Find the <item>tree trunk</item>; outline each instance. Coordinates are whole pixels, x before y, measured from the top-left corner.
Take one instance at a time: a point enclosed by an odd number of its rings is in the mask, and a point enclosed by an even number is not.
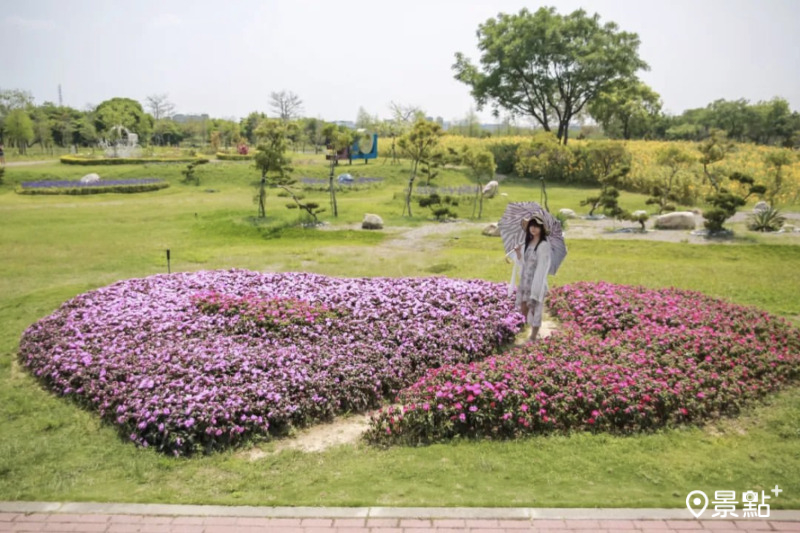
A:
[[[262,174],[262,177],[260,185],[259,194],[259,218],[266,218],[265,211],[265,198],[266,194],[265,187],[265,181],[266,183],[265,175]]]
[[[407,208],[409,218],[412,214],[411,205],[411,200],[413,185],[416,175],[417,170],[418,160],[415,160],[412,167],[412,171],[410,176],[409,181],[408,189],[406,199],[406,204],[404,208],[404,214]]]
[[[334,217],[338,217],[338,209],[335,192],[335,189],[333,181],[335,164],[336,158],[335,159],[336,153],[334,150],[334,159],[331,160],[330,172],[329,177],[329,188],[331,205]]]

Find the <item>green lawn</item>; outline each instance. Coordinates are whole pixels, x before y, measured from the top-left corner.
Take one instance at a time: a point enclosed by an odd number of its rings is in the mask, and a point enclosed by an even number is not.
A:
[[[231,162],[199,166],[200,187],[180,184],[180,165],[104,167],[68,167],[56,164],[9,168],[0,191],[0,322],[0,500],[57,500],[286,505],[681,507],[691,490],[760,490],[779,485],[785,492],[770,502],[773,508],[800,508],[800,388],[791,388],[739,416],[700,428],[686,428],[633,437],[581,434],[535,438],[514,442],[463,442],[419,448],[376,449],[363,445],[346,445],[319,453],[276,451],[275,442],[258,444],[262,457],[253,461],[248,449],[178,460],[132,446],[91,414],[47,393],[15,362],[18,340],[26,327],[78,293],[122,279],[166,272],[166,248],[171,250],[173,271],[226,268],[281,271],[302,270],[341,276],[417,276],[435,274],[505,281],[510,274],[496,240],[471,232],[432,236],[424,249],[385,246],[399,228],[426,225],[426,212],[415,206],[416,219],[402,218],[402,189],[407,179],[407,165],[345,165],[336,171],[385,178],[384,183],[366,190],[339,193],[340,217],[323,216],[333,227],[327,231],[295,228],[297,213],[283,208],[287,200],[269,192],[267,221],[255,221],[254,186],[258,176],[251,164]],[[571,240],[569,257],[553,284],[597,279],[655,287],[678,286],[756,306],[800,324],[800,275],[800,248],[749,237],[738,244],[694,245],[641,241]],[[172,184],[163,191],[130,195],[62,196],[21,196],[12,191],[21,180],[78,178],[91,171],[106,177],[162,177]],[[508,196],[486,202],[484,220],[497,220],[507,201],[540,200],[538,185],[511,179],[500,187]],[[550,208],[576,207],[592,190],[549,186]],[[380,214],[388,225],[384,233],[353,230],[366,211]],[[438,180],[450,186],[470,183],[459,170],[446,169]],[[310,167],[298,165],[297,175],[328,176],[322,161]],[[627,209],[643,208],[645,197],[624,194],[621,201]],[[327,206],[327,192],[310,192],[307,197]],[[460,216],[468,217],[472,206],[462,202]]]

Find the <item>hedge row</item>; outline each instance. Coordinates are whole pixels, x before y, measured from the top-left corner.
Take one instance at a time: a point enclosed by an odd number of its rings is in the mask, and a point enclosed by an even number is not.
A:
[[[235,161],[244,160],[254,160],[254,154],[245,154],[247,155],[239,154],[233,154],[219,153],[219,151],[216,155],[217,159],[222,160],[231,160]]]
[[[176,158],[142,157],[144,158],[90,158],[68,155],[60,157],[60,162],[64,164],[77,165],[110,165],[133,164],[160,163],[181,163],[202,162],[206,163],[210,160],[206,158],[191,156]]]
[[[86,195],[104,193],[136,193],[153,191],[163,189],[169,187],[168,182],[157,182],[157,183],[126,185],[98,186],[87,186],[67,188],[68,187],[60,187],[25,189],[19,186],[16,190],[17,194],[36,195],[54,195],[58,194],[77,195]]]

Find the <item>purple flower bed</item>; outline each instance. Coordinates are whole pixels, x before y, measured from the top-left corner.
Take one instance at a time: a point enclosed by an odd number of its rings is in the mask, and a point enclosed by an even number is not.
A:
[[[741,406],[797,379],[800,372],[800,332],[785,321],[758,310],[738,306],[694,292],[672,289],[656,290],[603,283],[578,283],[551,290],[549,304],[551,313],[562,323],[562,330],[529,347],[516,348],[504,355],[469,364],[458,364],[435,369],[398,396],[399,406],[381,410],[372,420],[368,436],[373,442],[418,444],[446,440],[456,436],[502,438],[576,430],[603,431],[626,434],[738,413]]]
[[[130,179],[102,180],[90,183],[83,183],[79,181],[61,180],[53,180],[31,181],[21,182],[22,189],[68,188],[97,187],[106,187],[133,185],[144,185],[162,182],[162,179],[152,178],[144,178],[142,179]]]
[[[369,185],[376,184],[381,182],[385,179],[378,177],[353,177],[352,181],[339,182],[338,180],[334,180],[334,184],[337,186],[343,186],[347,187]],[[329,187],[329,180],[320,178],[302,177],[299,180],[302,185],[313,187]]]
[[[441,196],[449,195],[450,196],[474,196],[476,192],[476,186],[472,185],[463,185],[458,187],[448,186],[437,187],[431,186],[419,186],[415,187],[415,194],[420,195],[438,194]]]
[[[383,279],[342,279],[302,273],[268,274],[236,270],[172,274],[125,281],[77,296],[26,330],[20,344],[20,361],[51,390],[94,410],[136,443],[176,455],[225,448],[248,437],[328,418],[336,413],[369,409],[417,380],[428,368],[483,359],[514,338],[522,324],[500,284],[442,278]]]

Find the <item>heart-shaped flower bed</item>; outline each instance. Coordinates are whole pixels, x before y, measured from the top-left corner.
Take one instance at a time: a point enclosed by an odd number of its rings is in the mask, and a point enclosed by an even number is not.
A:
[[[174,274],[124,281],[76,297],[26,330],[20,344],[20,360],[55,393],[70,397],[97,412],[137,443],[175,454],[218,449],[240,442],[243,437],[328,418],[337,413],[373,408],[419,378],[429,368],[484,359],[512,340],[522,325],[502,284],[442,278],[386,279],[341,279],[309,274],[265,274],[237,270]]]
[[[651,430],[674,424],[689,423],[738,412],[741,406],[796,379],[800,373],[800,332],[785,321],[755,309],[738,306],[692,292],[673,289],[656,290],[604,283],[578,283],[551,290],[549,302],[550,312],[562,323],[561,331],[538,343],[480,362],[447,366],[432,371],[397,397],[401,406],[384,409],[372,418],[368,438],[377,443],[427,443],[458,437],[512,438],[523,435],[582,430],[628,433]]]

